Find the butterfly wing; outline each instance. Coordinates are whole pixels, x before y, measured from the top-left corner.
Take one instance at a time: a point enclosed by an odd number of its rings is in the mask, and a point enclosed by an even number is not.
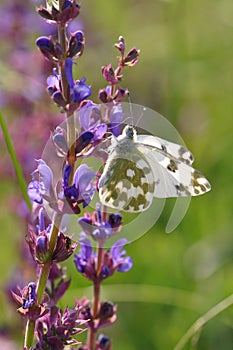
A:
[[[152,136],[141,135],[144,138],[138,137],[137,143],[138,151],[144,154],[144,155],[151,167],[154,175],[155,187],[154,196],[160,198],[174,197],[191,196],[195,196],[200,195],[209,191],[211,187],[207,179],[197,170],[190,165],[193,159],[192,155],[186,148]],[[182,155],[178,148],[182,148]],[[163,147],[164,144],[166,148]]]
[[[155,188],[154,175],[150,165],[144,156],[134,146],[130,153],[122,155],[113,152],[110,156],[105,166],[104,171],[99,181],[99,193],[100,201],[105,205],[120,210],[131,212],[140,212],[146,210],[151,205],[154,195]]]
[[[192,165],[190,164],[192,164],[194,160],[194,156],[193,155],[187,148],[182,145],[170,142],[161,138],[149,135],[138,135],[137,137],[137,141],[142,144],[147,145],[150,147],[153,147],[169,155],[186,164]]]

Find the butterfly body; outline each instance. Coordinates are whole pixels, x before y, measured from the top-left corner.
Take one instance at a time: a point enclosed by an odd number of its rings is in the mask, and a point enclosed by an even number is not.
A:
[[[137,135],[135,128],[131,126],[126,126],[120,136],[112,139],[108,157],[103,173],[99,181],[99,194],[101,202],[105,205],[120,210],[132,212],[140,212],[148,209],[151,204],[154,197],[163,198],[171,197],[192,196],[198,195],[206,192],[210,190],[210,184],[200,172],[194,169],[191,165],[194,159],[193,155],[184,147],[150,135]]]

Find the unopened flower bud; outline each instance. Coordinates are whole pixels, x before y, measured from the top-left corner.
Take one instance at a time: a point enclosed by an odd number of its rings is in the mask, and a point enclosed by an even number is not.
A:
[[[77,57],[82,55],[84,48],[85,40],[84,35],[82,31],[78,31],[74,33],[71,33],[70,40],[69,42],[67,56],[72,58]]]
[[[127,66],[133,66],[137,64],[139,60],[139,52],[136,48],[132,48],[134,49],[131,49],[124,59],[124,65]]]

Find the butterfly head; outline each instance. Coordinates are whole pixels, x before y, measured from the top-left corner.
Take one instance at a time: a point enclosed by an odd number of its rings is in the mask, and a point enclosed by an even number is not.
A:
[[[133,140],[135,140],[137,135],[137,133],[135,129],[132,125],[127,125],[123,130],[122,135],[127,138]]]

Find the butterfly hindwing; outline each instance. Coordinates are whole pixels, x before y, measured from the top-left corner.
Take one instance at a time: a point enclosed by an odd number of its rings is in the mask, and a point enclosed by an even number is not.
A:
[[[112,156],[105,166],[104,171],[99,182],[99,193],[102,204],[121,210],[132,212],[137,212],[146,210],[151,204],[154,194],[154,186],[155,186],[153,173],[149,164],[143,156],[139,152],[134,152],[130,156],[130,158],[125,155],[124,157]]]

